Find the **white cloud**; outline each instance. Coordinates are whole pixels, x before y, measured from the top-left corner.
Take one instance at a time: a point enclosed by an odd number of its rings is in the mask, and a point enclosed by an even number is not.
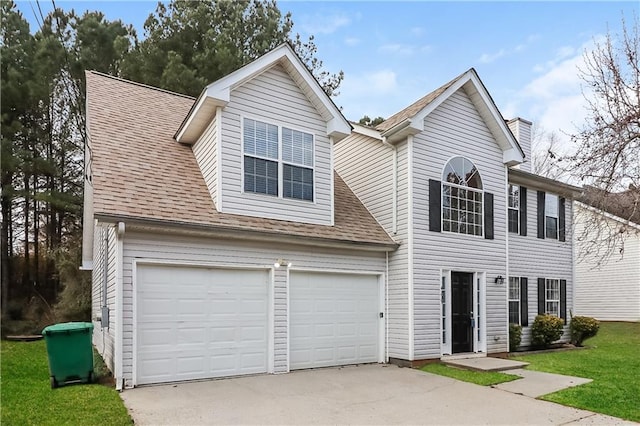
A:
[[[413,36],[418,37],[422,36],[425,32],[425,29],[422,27],[414,27],[410,29],[410,32]]]
[[[366,72],[359,74],[349,74],[342,83],[340,87],[340,94],[336,100],[336,104],[345,106],[344,114],[348,119],[357,120],[366,114],[373,117],[386,114],[390,114],[394,111],[389,111],[389,100],[395,97],[401,89],[398,82],[398,75],[394,70],[386,68]]]
[[[362,42],[361,41],[359,38],[353,37],[347,37],[346,39],[345,37],[344,43],[348,46],[353,47],[358,45]]]
[[[574,133],[582,124],[586,116],[585,101],[582,91],[582,82],[579,76],[579,68],[584,65],[583,51],[593,48],[593,40],[577,47],[569,46],[562,46],[553,53],[553,57],[542,64],[535,65],[534,71],[539,74],[524,86],[506,106],[503,110],[505,117],[521,116],[532,121],[549,132],[555,132],[566,147],[570,149],[568,134]]]
[[[417,45],[398,43],[389,43],[378,46],[378,52],[384,54],[393,54],[407,56],[411,55],[415,53],[425,53],[431,51],[432,47],[431,45]]]
[[[492,54],[485,53],[481,55],[479,59],[478,60],[482,63],[490,63],[501,57],[505,56],[507,52],[505,49],[500,49],[499,51]]]
[[[306,15],[301,18],[300,28],[304,32],[311,35],[322,34],[332,34],[342,27],[348,26],[351,22],[351,19],[344,14],[332,14],[326,15],[320,14],[316,14],[312,16]]]

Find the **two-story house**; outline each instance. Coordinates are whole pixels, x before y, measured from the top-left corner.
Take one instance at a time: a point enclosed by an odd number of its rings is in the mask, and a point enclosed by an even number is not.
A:
[[[530,344],[530,325],[537,313],[549,313],[567,319],[567,307],[572,304],[573,248],[571,236],[571,200],[580,193],[578,188],[531,174],[529,168],[531,123],[521,119],[505,121],[475,71],[471,69],[392,116],[373,129],[355,125],[353,133],[336,145],[336,170],[380,223],[401,245],[389,255],[388,297],[389,355],[391,361],[413,365],[444,356],[473,353],[500,355],[508,352],[508,323],[523,325],[523,347]]]
[[[543,282],[544,310],[561,316],[571,299],[572,273],[569,217],[573,189],[512,168],[522,164],[526,156],[517,138],[526,133],[526,126],[511,130],[497,109],[474,70],[470,70],[373,129],[350,125],[289,46],[284,44],[237,71],[207,86],[196,99],[93,72],[87,72],[87,133],[83,267],[92,270],[94,343],[114,373],[118,389],[146,384],[260,373],[282,373],[297,369],[372,362],[415,364],[453,354],[499,355],[508,352],[508,322],[521,312],[520,321],[532,320],[539,300],[537,282]],[[541,222],[546,233],[538,239],[535,229]],[[518,280],[517,308],[515,298],[515,276]]]

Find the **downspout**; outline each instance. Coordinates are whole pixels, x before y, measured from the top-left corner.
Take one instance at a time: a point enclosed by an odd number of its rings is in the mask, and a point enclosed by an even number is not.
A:
[[[386,256],[386,265],[385,288],[385,341],[385,362],[388,363],[389,361],[389,308],[389,251],[385,252]]]
[[[115,354],[115,370],[116,390],[120,392],[123,388],[123,243],[125,228],[125,224],[119,221],[117,225],[116,252],[116,271],[115,288],[116,319],[115,346],[114,350]]]
[[[506,330],[507,352],[509,352],[510,344],[510,335],[509,328],[510,330],[509,317],[509,292],[510,270],[510,261],[509,240],[510,240],[508,219],[509,209],[509,203],[508,199],[509,195],[509,189],[508,166],[505,165],[504,169],[505,183],[504,194],[506,194],[506,200],[504,207],[506,231],[505,239],[506,257],[506,265],[505,263],[506,271],[505,287],[504,291],[505,293],[506,323]],[[489,343],[485,342],[486,350],[487,354],[489,350]],[[485,335],[488,339],[486,320],[485,321]],[[486,305],[486,290],[485,293],[485,314],[487,310]],[[485,284],[490,281],[485,278]],[[528,301],[528,294],[527,299]]]
[[[387,138],[383,135],[382,140],[383,144],[389,147],[393,150],[393,158],[392,162],[393,172],[392,181],[393,179],[392,186],[393,186],[392,191],[392,231],[393,235],[397,235],[397,227],[398,219],[397,221],[398,199],[398,187],[397,146],[387,142]]]

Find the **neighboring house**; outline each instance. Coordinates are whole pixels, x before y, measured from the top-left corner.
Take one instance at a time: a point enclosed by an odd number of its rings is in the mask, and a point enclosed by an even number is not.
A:
[[[611,212],[606,212],[578,202],[574,218],[576,225],[576,247],[579,257],[576,267],[576,283],[575,314],[589,316],[605,321],[640,321],[640,222],[640,217],[634,216],[632,222],[612,213],[625,203],[615,203],[606,204]],[[624,225],[629,232],[621,249],[617,247],[603,263],[602,258],[608,250],[604,247],[599,252],[593,244],[607,244],[602,240],[601,235],[605,237],[611,232],[618,232]],[[618,213],[631,217],[625,210]],[[600,229],[584,229],[590,226],[596,226]]]
[[[349,124],[288,45],[283,45],[209,86],[196,99],[93,72],[87,72],[88,147],[86,161],[83,266],[93,270],[93,341],[114,373],[117,387],[256,373],[282,373],[296,369],[385,361],[411,366],[452,354],[502,355],[508,351],[508,320],[524,309],[520,321],[532,320],[537,307],[562,317],[573,302],[571,205],[576,189],[520,170],[529,147],[527,122],[520,119],[506,123],[474,70],[463,74],[372,129]],[[510,276],[518,277],[520,296],[510,304]],[[510,232],[509,223],[519,223],[518,234]],[[518,199],[518,216],[510,209]]]
[[[520,119],[505,122],[475,71],[471,69],[388,119],[373,129],[355,126],[354,133],[336,145],[336,169],[381,224],[401,244],[398,250],[389,254],[388,305],[390,358],[416,366],[426,360],[461,353],[502,354],[508,352],[508,321],[518,322],[524,326],[524,347],[530,343],[528,327],[537,313],[547,312],[566,318],[567,304],[572,304],[573,258],[571,231],[571,201],[579,189],[528,173],[528,163],[523,163],[530,150],[530,122]]]

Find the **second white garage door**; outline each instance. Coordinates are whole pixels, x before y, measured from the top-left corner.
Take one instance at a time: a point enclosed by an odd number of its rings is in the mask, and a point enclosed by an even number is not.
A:
[[[291,271],[289,288],[290,300],[290,369],[299,369],[375,362],[379,361],[379,325],[380,303],[378,277],[374,275],[364,275]]]
[[[136,368],[137,384],[157,383],[267,372],[268,330],[268,287],[269,275],[266,270],[224,269],[189,267],[166,265],[138,265],[137,270],[137,322],[136,326],[137,348]]]

